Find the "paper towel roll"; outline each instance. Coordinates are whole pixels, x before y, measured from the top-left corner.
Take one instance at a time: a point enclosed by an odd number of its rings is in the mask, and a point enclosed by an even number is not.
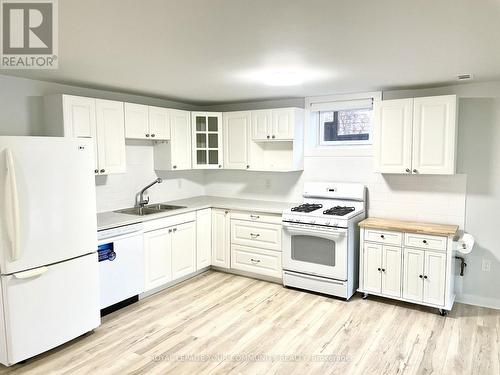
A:
[[[474,238],[471,234],[467,233],[462,233],[460,237],[453,243],[453,249],[463,254],[469,254],[472,250],[474,246],[475,242]]]

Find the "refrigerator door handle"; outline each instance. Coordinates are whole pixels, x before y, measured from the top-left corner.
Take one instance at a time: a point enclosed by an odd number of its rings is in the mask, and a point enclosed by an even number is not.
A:
[[[18,193],[14,163],[12,152],[9,148],[5,150],[6,161],[7,183],[4,198],[5,207],[10,208],[6,210],[6,219],[8,236],[11,243],[11,260],[15,261],[19,259],[21,250],[20,247],[20,215]]]
[[[18,279],[26,279],[36,277],[41,275],[48,271],[49,268],[44,266],[45,267],[40,267],[35,269],[14,273],[13,276]]]

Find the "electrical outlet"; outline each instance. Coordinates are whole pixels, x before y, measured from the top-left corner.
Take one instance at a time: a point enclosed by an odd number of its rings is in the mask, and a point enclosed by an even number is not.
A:
[[[483,259],[482,262],[482,271],[485,272],[490,272],[491,268],[491,261],[488,259]]]

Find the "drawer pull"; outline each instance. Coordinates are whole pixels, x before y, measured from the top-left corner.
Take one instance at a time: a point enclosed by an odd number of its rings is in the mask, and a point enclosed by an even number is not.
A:
[[[261,216],[257,215],[250,214],[250,218],[254,219],[255,220],[261,218],[259,217]]]
[[[424,279],[428,279],[428,276],[424,275],[423,277]]]
[[[423,242],[425,244],[427,244],[427,240],[424,239]]]
[[[381,270],[381,268],[376,269],[380,272]]]
[[[386,272],[385,268],[382,268],[382,272]]]
[[[258,263],[260,263],[260,260],[251,258],[251,260],[250,258],[251,262]]]
[[[382,234],[380,237],[383,239],[385,239],[385,236]]]
[[[422,279],[423,277],[423,275],[418,275],[420,276],[418,277]]]
[[[260,234],[252,233],[250,233],[250,235],[253,239],[254,238],[260,237]]]

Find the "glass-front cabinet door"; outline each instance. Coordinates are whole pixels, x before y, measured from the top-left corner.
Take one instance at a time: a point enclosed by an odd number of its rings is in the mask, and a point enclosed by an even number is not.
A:
[[[222,145],[222,113],[216,112],[192,112],[193,150],[193,169],[218,169],[223,167],[223,162],[222,158],[223,154]]]

